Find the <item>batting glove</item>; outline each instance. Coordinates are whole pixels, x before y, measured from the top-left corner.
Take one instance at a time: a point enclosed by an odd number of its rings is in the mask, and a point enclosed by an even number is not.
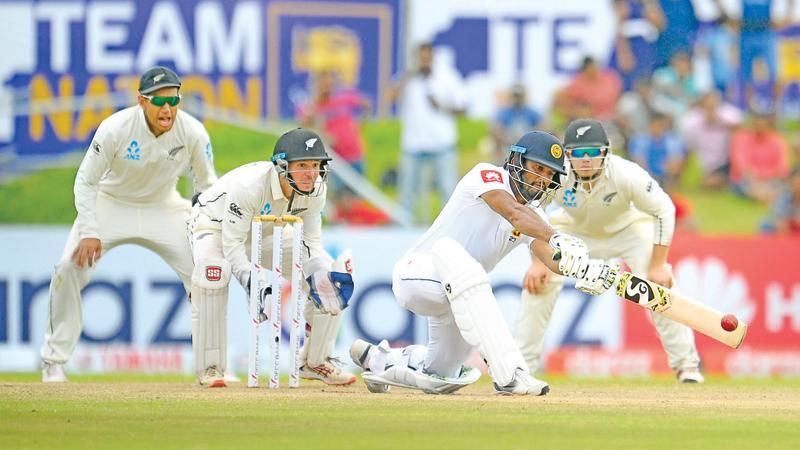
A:
[[[557,233],[550,238],[548,244],[555,250],[554,259],[558,261],[559,269],[563,275],[573,278],[582,278],[585,274],[588,267],[589,258],[588,249],[583,240],[567,234]]]
[[[594,259],[589,261],[587,269],[584,277],[576,282],[575,287],[581,291],[594,296],[600,295],[612,287],[616,280],[620,269],[619,264],[610,264],[598,259]]]

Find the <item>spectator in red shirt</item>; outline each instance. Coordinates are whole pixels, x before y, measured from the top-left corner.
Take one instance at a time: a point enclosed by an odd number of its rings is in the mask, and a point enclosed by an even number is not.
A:
[[[730,179],[736,192],[748,197],[767,203],[771,202],[777,194],[782,179],[788,176],[791,170],[789,159],[789,147],[787,141],[774,127],[774,116],[770,113],[761,112],[754,114],[752,126],[738,130],[732,135],[730,155],[731,163]]]
[[[595,60],[590,57],[585,57],[581,69],[570,81],[566,86],[556,93],[553,106],[555,111],[565,115],[568,122],[579,117],[594,117],[604,122],[611,122],[614,117],[616,105],[621,95],[623,85],[620,76],[613,70],[600,68]]]
[[[364,144],[360,133],[359,124],[360,118],[369,115],[371,108],[371,101],[356,90],[336,90],[336,82],[333,72],[325,71],[319,73],[315,81],[315,94],[309,103],[300,108],[298,112],[298,117],[303,126],[321,131],[323,137],[334,152],[360,173],[364,174]]]

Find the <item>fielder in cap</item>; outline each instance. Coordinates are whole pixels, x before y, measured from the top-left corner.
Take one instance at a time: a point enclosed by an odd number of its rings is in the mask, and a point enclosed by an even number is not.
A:
[[[342,316],[352,290],[352,276],[347,283],[332,283],[333,277],[340,281],[345,274],[337,273],[331,276],[333,260],[321,246],[321,215],[326,199],[327,164],[331,160],[319,136],[310,130],[297,128],[282,135],[275,144],[271,161],[254,162],[237,168],[221,177],[211,188],[201,194],[193,208],[188,230],[195,266],[192,294],[192,327],[195,368],[200,385],[212,387],[225,387],[224,375],[227,363],[227,310],[229,281],[233,276],[249,292],[252,283],[250,279],[250,237],[252,217],[259,215],[294,215],[303,218],[303,271],[309,283],[303,287],[310,296],[305,312],[307,334],[302,353],[301,378],[320,380],[330,385],[349,385],[356,380],[355,376],[342,370],[332,363],[332,355]],[[283,235],[284,254],[291,254],[292,233],[288,226]],[[262,320],[266,320],[265,291],[259,293]],[[271,261],[273,248],[263,245],[262,261]],[[291,274],[291,258],[283,258],[283,274]],[[265,234],[264,243],[272,242]],[[271,227],[265,227],[264,232],[271,232]]]
[[[179,109],[181,81],[174,71],[164,67],[156,67],[147,71],[140,79],[138,104],[111,115],[99,125],[77,173],[74,188],[77,217],[72,227],[62,256],[55,268],[49,292],[49,318],[41,354],[43,363],[42,378],[45,382],[67,381],[63,366],[72,354],[82,331],[81,289],[89,283],[95,264],[102,254],[123,243],[137,243],[159,254],[179,276],[188,293],[193,268],[190,249],[185,234],[185,224],[189,217],[190,203],[179,195],[175,187],[178,178],[188,172],[192,173],[194,191],[198,192],[208,188],[216,181],[209,137],[203,125],[193,117]]]
[[[487,361],[497,394],[544,395],[550,390],[548,384],[533,377],[499,309],[487,275],[500,260],[520,244],[524,244],[553,271],[572,277],[596,280],[609,273],[609,267],[601,261],[589,261],[587,247],[581,240],[553,230],[548,224],[542,209],[553,191],[559,188],[565,173],[563,149],[560,140],[546,132],[534,131],[524,135],[512,147],[503,167],[485,163],[478,164],[461,179],[442,211],[429,229],[395,265],[393,276],[393,290],[399,304],[418,315],[427,316],[429,325],[427,345],[414,345],[399,349],[390,349],[384,340],[378,346],[358,339],[351,346],[351,359],[364,370],[363,377],[370,392],[385,392],[393,385],[438,394],[451,393],[477,380],[481,372],[463,365],[475,347]],[[587,288],[598,289],[596,281]]]
[[[579,119],[570,123],[565,132],[564,142],[570,170],[567,182],[556,190],[553,198],[561,208],[550,215],[552,226],[559,232],[574,235],[585,240],[592,258],[622,258],[634,273],[667,287],[675,288],[667,257],[675,223],[675,208],[670,198],[650,175],[638,165],[612,154],[607,135],[601,123],[593,119]],[[524,277],[522,298],[516,331],[516,340],[528,364],[534,371],[540,368],[543,337],[558,295],[563,287],[564,278],[548,271],[549,263],[534,255],[531,266]],[[699,361],[692,329],[653,312],[652,317],[672,368],[681,382],[703,382],[703,377],[698,369]]]

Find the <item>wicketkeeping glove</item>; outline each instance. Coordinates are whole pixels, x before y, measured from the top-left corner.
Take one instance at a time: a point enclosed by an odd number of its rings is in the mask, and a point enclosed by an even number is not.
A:
[[[349,249],[340,255],[330,267],[330,271],[324,269],[317,258],[307,261],[307,267],[313,271],[307,278],[309,286],[309,296],[317,308],[323,312],[336,315],[346,308],[353,293],[354,287],[352,276],[352,261],[351,254]]]
[[[268,318],[266,311],[267,297],[271,296],[272,291],[271,286],[267,286],[258,289],[258,300],[259,302],[257,319],[259,323],[266,321]],[[251,298],[250,295],[252,278],[249,278],[247,284],[246,288],[247,310],[249,315]]]

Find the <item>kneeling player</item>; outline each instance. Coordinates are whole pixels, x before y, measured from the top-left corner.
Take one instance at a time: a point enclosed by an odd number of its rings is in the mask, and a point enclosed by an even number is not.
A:
[[[451,393],[477,380],[481,373],[462,365],[476,346],[486,361],[497,393],[507,395],[545,395],[549,390],[548,383],[533,378],[498,307],[490,286],[488,272],[517,245],[524,242],[550,269],[571,277],[581,278],[578,287],[595,291],[608,288],[609,266],[600,261],[589,261],[587,248],[582,241],[565,234],[556,234],[548,224],[541,208],[566,173],[562,146],[557,138],[547,133],[535,131],[525,134],[511,149],[504,167],[483,163],[476,166],[461,180],[432,226],[395,265],[393,276],[393,290],[399,304],[415,313],[429,318],[429,343],[391,350],[385,343],[374,345],[361,340],[354,341],[350,350],[353,361],[365,370],[363,377],[370,391],[383,392],[393,385],[439,394]],[[561,258],[554,262],[557,253]]]
[[[330,159],[319,136],[311,131],[297,128],[286,133],[276,141],[271,162],[256,162],[242,166],[228,173],[197,199],[189,225],[195,269],[192,279],[192,328],[195,369],[201,385],[220,387],[226,386],[223,376],[226,369],[228,283],[232,274],[249,293],[251,283],[249,245],[252,218],[258,214],[295,215],[304,219],[303,238],[303,272],[314,295],[306,305],[305,316],[308,330],[302,356],[301,378],[320,380],[330,385],[348,385],[356,380],[355,376],[342,370],[331,363],[331,357],[342,316],[340,312],[347,304],[352,289],[338,289],[330,280],[332,259],[321,246],[321,212],[325,204],[327,164]],[[291,236],[287,230],[283,239],[286,255],[291,251]],[[262,261],[271,261],[272,248],[265,244],[262,256]],[[283,274],[291,273],[291,258],[284,258]],[[262,291],[260,308],[264,309],[264,298],[267,293]],[[272,241],[265,236],[264,243]],[[266,320],[266,313],[259,316]]]

